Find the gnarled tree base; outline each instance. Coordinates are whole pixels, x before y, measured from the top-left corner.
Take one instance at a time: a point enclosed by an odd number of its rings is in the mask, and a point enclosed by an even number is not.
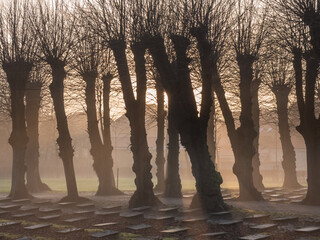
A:
[[[67,197],[63,197],[59,202],[72,202],[81,203],[88,202],[92,201],[90,199],[78,196],[65,196]]]
[[[109,188],[103,187],[99,187],[95,195],[98,196],[109,196],[124,195],[124,193],[118,189],[114,187],[107,187]]]
[[[41,182],[41,183],[36,184],[38,185],[31,185],[27,184],[26,186],[29,192],[34,193],[39,193],[43,192],[52,191],[50,187],[46,184]]]
[[[203,194],[202,199],[202,201],[200,200],[199,193],[196,193],[193,198],[191,203],[190,208],[193,209],[199,208],[209,213],[214,212],[226,211],[228,209],[222,198],[220,200],[219,196],[214,195],[210,196],[208,195],[204,196]],[[210,208],[205,208],[205,206],[207,206]]]
[[[163,205],[159,199],[155,196],[153,192],[147,193],[141,193],[139,194],[136,190],[130,199],[129,204],[129,208],[134,208],[144,206],[159,206]]]

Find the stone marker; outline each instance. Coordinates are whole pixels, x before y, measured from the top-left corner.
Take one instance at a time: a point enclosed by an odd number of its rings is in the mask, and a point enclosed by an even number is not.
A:
[[[245,217],[244,220],[252,220],[263,219],[271,217],[269,216],[271,215],[263,214],[253,214],[255,215]]]
[[[161,231],[161,233],[172,234],[177,233],[184,232],[190,229],[188,228],[179,227],[177,228],[173,228]]]
[[[17,240],[38,240],[35,238],[24,236],[24,237],[16,239]],[[1,239],[1,238],[0,237],[0,239]]]
[[[180,209],[179,212],[185,214],[192,213],[202,210],[199,208],[195,208],[193,209]]]
[[[288,199],[292,200],[296,200],[304,198],[304,195],[295,195],[293,196],[289,196]]]
[[[271,194],[270,197],[274,198],[278,198],[283,196],[283,194]]]
[[[221,211],[223,212],[218,212],[210,213],[211,216],[215,217],[230,216],[231,214],[231,212],[229,211]]]
[[[192,194],[187,194],[183,195],[183,198],[193,198],[194,195]]]
[[[290,200],[287,198],[279,198],[277,199],[273,199],[269,200],[269,202],[278,203],[282,203],[287,202]]]
[[[135,211],[139,211],[137,212],[142,211],[146,211],[151,209],[151,207],[149,206],[143,206],[141,207],[133,208],[130,210]]]
[[[103,227],[116,225],[119,223],[113,222],[108,222],[104,223],[101,223],[93,225],[93,227]]]
[[[50,215],[38,217],[40,220],[51,220],[56,219],[61,217],[61,215],[59,214],[52,214],[54,215]]]
[[[106,216],[117,215],[121,213],[121,211],[113,211],[109,212],[105,211],[95,211],[95,215],[100,216]]]
[[[168,215],[169,216],[165,216],[161,215],[163,216],[155,215],[144,215],[144,218],[147,219],[157,220],[160,221],[165,220],[169,220],[174,219],[174,216]]]
[[[235,197],[229,196],[231,197],[225,197],[222,199],[227,200],[235,200],[237,198]]]
[[[22,199],[12,200],[12,203],[17,203],[22,204],[31,202],[31,200],[26,198],[24,199]]]
[[[8,204],[10,205],[6,205],[0,206],[0,209],[5,210],[10,210],[8,211],[12,210],[16,210],[20,208],[21,208],[22,205],[16,204]]]
[[[33,225],[25,227],[24,228],[24,229],[29,230],[36,230],[41,229],[48,228],[53,224],[36,224],[38,225]]]
[[[183,219],[182,222],[187,223],[192,223],[202,221],[206,221],[207,219],[207,217],[197,217],[193,218]]]
[[[39,209],[39,212],[44,213],[50,214],[51,213],[60,213],[61,211],[61,209],[59,208],[42,208],[44,209]]]
[[[0,211],[0,216],[3,215],[10,213],[9,211]]]
[[[227,234],[226,232],[211,232],[213,233],[207,233],[199,235],[202,237],[216,237],[223,236]]]
[[[95,204],[93,203],[82,203],[84,204],[80,204],[76,205],[76,207],[84,209],[82,208],[94,208],[95,206]]]
[[[218,225],[223,226],[229,226],[238,224],[244,222],[241,220],[220,220],[216,222]]]
[[[122,209],[122,206],[120,205],[114,205],[112,206],[105,206],[101,208],[104,210],[113,211],[117,211]]]
[[[132,218],[141,216],[144,214],[141,212],[124,212],[119,214],[121,215],[119,216],[126,218]]]
[[[39,210],[39,207],[35,206],[25,206],[21,207],[20,211],[24,212],[28,212],[33,211],[34,212]]]
[[[33,212],[27,212],[29,213],[25,213],[12,215],[12,217],[17,218],[21,218],[35,216],[35,213]]]
[[[36,200],[32,202],[34,203],[32,204],[41,205],[51,204],[52,203],[48,200]]]
[[[93,214],[96,212],[93,210],[83,210],[79,211],[74,211],[73,214],[78,215],[88,215]]]
[[[158,209],[158,212],[165,213],[176,211],[178,210],[178,207],[170,207],[166,208]]]
[[[65,219],[64,222],[68,223],[72,223],[82,221],[90,219],[87,217],[77,217],[75,218]]]
[[[76,232],[83,230],[82,228],[78,228],[74,227],[75,228],[67,228],[55,231],[58,233],[62,234],[66,234]]]
[[[270,235],[262,234],[253,234],[255,235],[250,235],[238,238],[241,240],[257,240],[266,239],[270,237]]]
[[[68,207],[73,206],[77,203],[73,202],[61,202],[57,204],[63,207]]]
[[[297,229],[294,230],[297,232],[308,233],[320,231],[320,227],[314,226],[308,226],[310,227],[305,227]]]
[[[90,236],[94,238],[102,238],[110,236],[116,235],[120,232],[117,231],[107,230],[106,231],[100,232],[96,232],[89,235]]]
[[[147,224],[141,223],[143,224],[134,225],[126,227],[132,230],[137,230],[135,231],[139,230],[142,230],[147,229],[152,227],[153,226]]]
[[[275,192],[275,190],[271,189],[267,189],[262,192],[264,193],[271,193]]]
[[[273,218],[272,221],[280,222],[284,222],[297,221],[299,218],[295,216],[289,216],[287,217],[281,217]]]
[[[251,229],[261,230],[265,230],[276,227],[278,225],[276,224],[262,224],[260,225],[250,226]]]
[[[16,225],[20,225],[22,223],[20,222],[14,221],[10,221],[8,222],[0,222],[0,227],[12,226]]]

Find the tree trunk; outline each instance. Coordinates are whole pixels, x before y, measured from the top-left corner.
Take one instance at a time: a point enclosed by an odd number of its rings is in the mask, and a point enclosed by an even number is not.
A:
[[[164,140],[165,116],[166,114],[164,108],[164,90],[159,81],[156,82],[157,102],[157,130],[156,151],[156,158],[155,162],[157,166],[157,174],[156,172],[157,180],[157,184],[155,188],[155,190],[163,192],[165,188],[164,169],[165,162],[164,151]]]
[[[27,189],[31,192],[42,192],[51,190],[46,184],[41,181],[39,170],[39,114],[41,98],[41,94],[42,82],[27,82],[26,99],[26,112],[27,134],[29,140],[27,146],[26,155],[27,175]]]
[[[65,63],[57,59],[55,59],[49,62],[52,70],[52,82],[49,87],[54,106],[55,113],[57,122],[57,129],[59,135],[57,139],[57,143],[59,148],[59,155],[63,162],[67,188],[67,196],[60,201],[66,201],[75,202],[80,200],[78,193],[76,180],[73,162],[73,151],[72,141],[69,130],[67,121],[67,117],[65,112],[64,101],[64,81],[66,74],[64,69]]]
[[[165,48],[163,39],[160,37],[155,37],[151,39],[148,45],[156,67],[160,75],[160,78],[169,98],[169,102],[172,101],[172,111],[176,126],[180,134],[182,144],[186,149],[189,155],[192,165],[192,173],[196,180],[197,193],[192,202],[191,207],[202,207],[206,212],[219,211],[226,209],[220,190],[220,185],[222,181],[221,175],[216,171],[213,163],[210,157],[207,145],[207,137],[206,135],[208,120],[203,122],[204,118],[198,118],[197,108],[190,79],[188,64],[191,62],[186,53],[190,43],[186,38],[179,36],[172,36],[172,38],[177,58],[177,73],[175,73],[168,59]],[[206,102],[210,110],[211,104]],[[210,99],[212,99],[210,94]]]
[[[155,194],[154,196],[151,169],[152,167],[150,163],[152,156],[149,151],[146,137],[145,118],[146,84],[145,53],[145,49],[141,43],[136,43],[131,46],[134,55],[135,67],[137,82],[137,100],[135,100],[130,77],[126,55],[126,43],[122,40],[115,40],[110,43],[110,48],[112,49],[116,62],[126,107],[126,115],[129,120],[131,131],[130,142],[131,140],[131,150],[133,154],[133,158],[134,162],[133,166],[133,170],[136,175],[135,183],[136,185],[136,190],[130,200],[129,205],[130,208],[142,206],[153,206],[161,204]]]
[[[168,146],[167,165],[167,173],[165,183],[165,189],[164,196],[170,198],[181,198],[182,196],[182,191],[181,193],[182,188],[180,176],[179,171],[179,151],[180,147],[179,140],[179,133],[175,126],[174,121],[173,113],[171,111],[170,102],[169,101],[168,120],[168,130],[169,142]]]
[[[255,188],[259,190],[260,191],[264,190],[263,179],[263,178],[260,172],[260,168],[259,147],[259,139],[260,133],[259,134],[260,124],[259,116],[260,118],[259,97],[259,89],[261,81],[260,80],[256,78],[256,79],[252,81],[251,87],[252,101],[252,117],[254,124],[254,130],[256,131],[257,135],[255,138],[253,143],[255,151],[255,154],[252,160],[253,172],[253,179]]]
[[[289,99],[288,97],[291,90],[290,86],[284,84],[280,85],[273,86],[272,90],[275,95],[276,99],[278,119],[278,125],[283,154],[283,159],[282,164],[284,172],[284,179],[283,188],[290,189],[294,189],[302,186],[298,183],[296,172],[296,157],[293,144],[292,144],[290,132],[288,112],[288,103]]]
[[[85,92],[86,99],[87,113],[88,131],[91,148],[90,152],[94,160],[93,167],[97,175],[99,180],[99,184],[98,189],[96,193],[97,196],[101,196],[114,195],[119,194],[119,191],[115,188],[113,172],[112,170],[113,164],[112,155],[111,157],[112,145],[108,155],[107,149],[104,146],[100,134],[98,124],[96,104],[96,83],[97,73],[93,72],[88,72],[88,73],[81,75],[86,83],[86,87]],[[108,111],[108,109],[104,109],[104,111]],[[111,128],[108,125],[107,128]],[[105,128],[104,131],[108,131]]]
[[[214,92],[213,95],[213,102],[210,113],[210,117],[208,122],[207,133],[207,141],[209,153],[213,162],[214,162],[216,168],[218,167],[216,161],[216,147],[215,130],[216,126],[215,117],[215,103]]]
[[[26,170],[25,161],[25,154],[28,140],[26,127],[25,120],[25,110],[24,99],[26,83],[27,83],[32,66],[31,64],[24,62],[15,62],[13,63],[3,63],[3,68],[7,76],[7,80],[9,84],[11,96],[10,95],[11,103],[12,131],[9,139],[9,143],[12,147],[13,155],[12,174],[11,185],[11,189],[9,197],[16,199],[26,198],[30,196],[26,187],[25,182],[25,174]]]

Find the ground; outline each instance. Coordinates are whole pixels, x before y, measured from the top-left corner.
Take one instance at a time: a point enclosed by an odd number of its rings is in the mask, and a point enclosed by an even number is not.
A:
[[[0,222],[9,221],[21,221],[21,225],[14,226],[0,227],[0,234],[5,239],[17,239],[26,236],[41,240],[56,239],[92,239],[89,234],[105,230],[105,229],[118,231],[120,234],[104,239],[111,239],[136,240],[148,237],[153,237],[153,239],[165,239],[169,240],[180,239],[206,239],[200,234],[211,232],[227,232],[225,236],[217,239],[226,239],[230,240],[237,239],[242,236],[263,233],[270,235],[269,239],[281,239],[286,240],[301,239],[320,239],[320,231],[313,233],[297,233],[295,229],[307,226],[320,226],[320,208],[304,206],[296,203],[258,202],[239,202],[235,200],[226,200],[232,215],[227,215],[216,217],[212,216],[205,220],[186,223],[181,220],[186,219],[195,218],[204,216],[201,212],[183,213],[181,209],[187,209],[191,201],[191,197],[194,192],[184,191],[184,199],[167,199],[160,197],[161,201],[167,206],[177,206],[179,209],[166,214],[158,212],[158,209],[152,209],[144,212],[145,216],[129,219],[119,216],[119,213],[111,216],[98,216],[92,213],[87,215],[88,219],[83,221],[72,223],[65,223],[64,220],[77,216],[73,213],[80,208],[74,205],[62,207],[57,204],[58,200],[65,195],[63,192],[53,192],[34,195],[37,199],[48,199],[52,202],[40,208],[49,208],[58,207],[62,209],[61,217],[55,220],[42,221],[37,218],[46,214],[37,211],[35,216],[20,218],[13,217],[14,214],[22,211],[16,210],[0,215]],[[90,199],[95,206],[94,210],[98,211],[104,206],[122,205],[121,212],[127,212],[128,201],[133,191],[126,191],[126,195],[110,197],[100,197],[94,196],[94,192],[81,192],[81,195]],[[306,189],[301,189],[300,192],[289,193],[279,189],[275,189],[264,193],[266,198],[275,199],[286,202],[283,196],[290,196],[296,199],[304,193]],[[251,229],[250,226],[269,223],[273,223],[272,219],[286,216],[297,216],[299,220],[290,220],[282,222],[278,222],[276,227],[268,230],[260,231]],[[244,220],[240,223],[228,226],[220,225],[222,220],[241,219],[254,214],[266,214],[271,216],[259,219]],[[52,224],[50,227],[42,230],[25,230],[24,226],[34,225],[40,223],[48,223]],[[160,233],[164,230],[173,228],[175,227],[188,227],[187,231],[180,233],[170,234]],[[129,226],[144,223],[153,226],[148,229],[135,231],[127,228]],[[171,215],[176,218],[167,220],[156,220],[144,218],[151,215]],[[79,232],[64,234],[66,235],[55,233],[59,230],[72,227],[83,228]],[[226,189],[223,191],[225,198],[229,199],[237,194],[235,190]],[[116,222],[116,225],[105,227],[92,227],[95,224],[104,222]],[[22,204],[25,206],[36,205],[30,202]],[[0,203],[0,207],[10,204],[8,202]],[[5,197],[5,193],[1,193],[0,198]]]

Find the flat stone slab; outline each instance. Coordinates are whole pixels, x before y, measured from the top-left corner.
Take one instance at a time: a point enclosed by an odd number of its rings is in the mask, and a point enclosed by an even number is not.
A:
[[[35,238],[24,236],[24,237],[16,239],[17,240],[38,240]],[[1,238],[0,237],[0,239],[1,239]]]
[[[21,223],[22,222],[14,221],[10,221],[8,222],[0,222],[0,227],[12,226],[16,225],[20,225]]]
[[[201,210],[200,208],[195,208],[193,209],[180,209],[179,212],[185,214],[197,212]]]
[[[40,205],[52,204],[51,203],[51,201],[47,200],[37,200],[33,201],[33,204]]]
[[[113,222],[108,222],[104,223],[101,223],[93,225],[93,227],[104,227],[117,225],[119,223]]]
[[[245,217],[244,220],[252,220],[263,219],[271,217],[269,216],[271,215],[263,214],[253,214],[255,215]]]
[[[57,204],[60,206],[65,207],[67,207],[73,206],[77,203],[73,202],[61,202]]]
[[[93,210],[83,210],[79,211],[74,211],[73,214],[80,215],[88,215],[93,214],[96,212]]]
[[[202,221],[206,221],[207,219],[207,217],[197,217],[193,218],[183,219],[182,222],[187,223],[192,223]]]
[[[230,216],[231,214],[231,212],[229,211],[221,211],[223,212],[218,212],[210,213],[211,216],[217,217],[226,216]]]
[[[3,215],[11,213],[8,211],[0,211],[0,216]]]
[[[38,225],[33,225],[24,227],[24,229],[29,230],[36,230],[41,229],[48,228],[53,225],[51,224],[36,224]]]
[[[138,211],[138,212],[150,210],[152,208],[149,206],[143,206],[141,207],[133,208],[130,210],[134,211]]]
[[[106,216],[117,215],[121,213],[121,211],[110,211],[112,212],[106,211],[95,211],[95,215],[100,216]]]
[[[28,212],[30,213],[25,213],[12,215],[12,217],[17,218],[21,218],[35,216],[35,213],[33,212]]]
[[[272,221],[281,222],[286,222],[297,221],[299,218],[295,216],[289,216],[287,217],[283,217],[273,218]]]
[[[152,227],[153,226],[147,224],[141,223],[143,224],[134,225],[126,227],[132,230],[137,230],[135,231],[139,230],[142,230],[147,229]]]
[[[176,218],[173,216],[167,216],[151,215],[145,215],[144,218],[146,219],[150,219],[159,221],[170,220]]]
[[[0,209],[5,210],[16,210],[20,208],[21,208],[22,205],[16,204],[8,204],[10,205],[6,205],[0,206]]]
[[[21,207],[20,211],[25,212],[27,212],[34,211],[34,212],[39,210],[39,207],[35,206],[25,206]]]
[[[199,235],[202,237],[216,237],[223,236],[227,234],[226,232],[211,232],[213,233],[207,233]]]
[[[75,228],[67,228],[56,231],[58,233],[62,234],[66,234],[76,232],[84,230],[81,228],[77,228],[73,227]]]
[[[288,199],[292,200],[296,200],[301,199],[305,197],[304,195],[296,195],[292,196],[289,196]]]
[[[308,226],[310,227],[306,227],[295,229],[296,232],[309,233],[320,231],[320,227],[314,226]]]
[[[264,193],[273,193],[277,190],[271,189],[267,189],[262,192]]]
[[[217,221],[217,224],[221,226],[229,226],[239,224],[243,222],[242,220],[219,220],[221,221]]]
[[[102,207],[103,210],[112,211],[118,211],[122,209],[122,206],[120,205],[114,205],[112,206],[106,206]]]
[[[31,202],[31,200],[29,199],[19,199],[15,200],[12,200],[12,203],[17,203],[22,204]]]
[[[75,206],[82,209],[89,208],[94,208],[95,206],[95,204],[93,203],[82,203],[84,204],[79,204]]]
[[[237,198],[235,197],[229,196],[231,197],[225,197],[222,199],[227,200],[235,200]]]
[[[184,193],[183,198],[193,198],[194,195],[192,194],[185,194]]]
[[[253,234],[255,235],[250,235],[238,238],[240,239],[238,240],[257,240],[266,239],[270,237],[270,235],[262,234]]]
[[[44,209],[39,209],[39,212],[44,213],[50,214],[51,213],[60,213],[61,211],[61,209],[59,208],[42,208]]]
[[[141,212],[124,212],[119,214],[121,215],[119,216],[126,218],[132,218],[136,217],[143,216],[143,213]]]
[[[56,219],[61,217],[61,215],[59,214],[53,214],[51,215],[50,215],[38,217],[40,220],[51,220]]]
[[[178,207],[167,207],[169,208],[164,208],[158,209],[158,212],[166,213],[169,212],[178,211]]]
[[[1,198],[0,201],[0,203],[6,203],[11,201],[13,199],[9,198]]]
[[[172,234],[177,233],[184,232],[190,229],[188,228],[173,228],[169,229],[161,231],[161,233]]]
[[[276,224],[262,224],[260,225],[250,226],[251,229],[262,230],[264,230],[276,227],[278,225]]]
[[[120,232],[117,231],[107,230],[106,231],[100,232],[96,232],[89,235],[90,237],[97,238],[104,238],[110,236],[116,235]]]
[[[64,222],[69,223],[79,222],[82,221],[90,219],[87,217],[77,217],[75,218],[65,219]]]
[[[274,198],[278,198],[283,196],[283,194],[271,194],[270,197]]]
[[[268,201],[271,202],[278,203],[289,202],[289,199],[287,198],[279,198],[277,199],[272,199]]]

